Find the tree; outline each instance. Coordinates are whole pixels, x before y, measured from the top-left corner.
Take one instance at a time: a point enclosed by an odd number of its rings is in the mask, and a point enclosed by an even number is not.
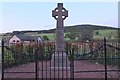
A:
[[[70,38],[70,34],[68,33],[66,33],[65,36],[65,38]]]
[[[87,30],[83,30],[81,33],[81,37],[82,41],[91,40],[93,39],[93,31]]]
[[[99,31],[96,31],[95,34],[98,35],[99,35]]]
[[[42,40],[49,40],[49,38],[48,37],[44,35],[42,38],[44,39]]]
[[[78,37],[78,33],[74,32],[69,32],[71,33],[67,33],[65,36],[65,38],[69,38],[70,40],[74,40]]]

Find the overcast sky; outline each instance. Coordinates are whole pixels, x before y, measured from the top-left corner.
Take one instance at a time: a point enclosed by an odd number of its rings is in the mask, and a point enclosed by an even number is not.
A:
[[[55,2],[3,2],[1,3],[0,4],[0,19],[1,21],[0,26],[2,26],[0,30],[1,33],[6,32],[10,32],[16,30],[42,30],[55,28],[56,22],[54,18],[52,16],[52,10],[56,8],[57,7],[57,3]],[[110,26],[114,27],[118,27],[118,2],[64,2],[63,5],[68,11],[68,18],[66,18],[64,25],[67,26],[72,25],[89,24],[94,24]]]

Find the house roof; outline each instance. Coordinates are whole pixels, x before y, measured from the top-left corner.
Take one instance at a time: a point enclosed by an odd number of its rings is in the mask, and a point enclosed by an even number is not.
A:
[[[34,36],[24,35],[16,35],[18,38],[24,41],[27,41],[38,40],[39,37],[38,36]]]

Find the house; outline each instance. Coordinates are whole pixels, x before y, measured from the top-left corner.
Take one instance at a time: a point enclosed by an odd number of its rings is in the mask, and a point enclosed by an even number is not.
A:
[[[33,36],[25,35],[16,35],[12,36],[9,40],[9,44],[20,43],[29,43],[33,42],[37,43],[42,42],[42,38],[37,36]]]

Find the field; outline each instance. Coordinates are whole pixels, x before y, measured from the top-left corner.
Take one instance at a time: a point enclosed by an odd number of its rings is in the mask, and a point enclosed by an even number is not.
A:
[[[37,36],[41,36],[41,37],[46,36],[50,39],[48,40],[54,41],[55,39],[55,33],[48,33],[50,34],[46,33],[41,33],[43,34],[37,34]]]
[[[93,32],[93,39],[103,39],[105,37],[110,40],[113,39],[118,39],[117,35],[118,37],[118,31],[116,30],[96,30],[94,31]],[[54,41],[55,39],[55,33],[40,33],[42,34],[37,34],[37,36],[42,36],[40,37],[47,36],[48,37],[50,41]],[[66,40],[64,41],[72,40],[68,37],[63,38]],[[73,40],[78,40],[79,36],[75,36],[77,37]],[[72,33],[70,32],[66,32],[68,33],[64,33],[64,37],[66,34]],[[76,33],[79,34],[79,32]],[[73,34],[72,36],[74,36]]]
[[[106,37],[108,39],[117,39],[118,37],[118,31],[116,30],[97,30],[93,32],[95,33],[93,35],[94,39],[99,39],[100,37],[100,39],[104,37]],[[96,32],[99,32],[98,36],[97,34],[96,36]]]

